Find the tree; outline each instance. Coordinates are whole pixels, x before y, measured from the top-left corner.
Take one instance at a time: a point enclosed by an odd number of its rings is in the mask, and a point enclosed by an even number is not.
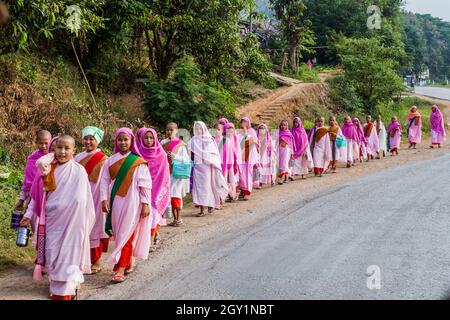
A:
[[[291,68],[294,73],[297,73],[298,69],[297,60],[297,51],[302,44],[310,43],[313,37],[313,33],[311,31],[311,21],[305,18],[306,5],[303,0],[270,0],[273,9],[274,9],[277,20],[278,19],[281,26],[282,32],[288,43],[289,47],[289,55]]]
[[[233,97],[217,83],[210,83],[201,73],[199,66],[195,63],[191,57],[187,57],[178,61],[174,66],[174,71],[166,81],[162,81],[157,79],[150,79],[145,82],[145,95],[144,106],[146,111],[146,115],[153,125],[163,129],[168,122],[174,121],[181,127],[188,129],[192,128],[194,121],[201,119],[208,124],[213,124],[220,116],[224,116],[230,119],[234,119],[235,106]]]
[[[65,42],[73,36],[79,36],[83,37],[94,32],[103,26],[104,19],[96,12],[103,4],[105,0],[79,0],[75,1],[61,0],[37,0],[33,1],[13,0],[8,0],[4,2],[8,5],[10,13],[10,21],[4,28],[0,28],[0,54],[3,54],[20,50],[25,51],[31,50],[37,47],[41,46],[47,49],[52,47],[50,44],[52,39],[58,38],[58,41]],[[70,28],[68,21],[73,13],[69,8],[71,5],[77,5],[79,9],[78,14],[77,29]]]
[[[343,79],[347,84],[360,98],[367,112],[371,112],[375,110],[377,106],[389,103],[394,96],[400,95],[404,88],[402,79],[398,74],[400,57],[401,53],[394,48],[383,45],[381,38],[367,38],[356,39],[342,38],[336,46],[339,57],[344,70]]]
[[[336,52],[328,48],[333,46],[337,34],[341,34],[349,38],[361,38],[380,37],[385,45],[397,47],[401,50],[403,45],[401,33],[400,9],[401,11],[402,0],[380,0],[376,1],[370,0],[304,0],[307,9],[304,14],[304,18],[310,20],[312,24],[312,29],[317,38],[317,46],[324,47],[328,47],[325,49],[318,49],[318,55],[319,61],[324,64],[338,64],[338,58]],[[374,4],[378,6],[381,12],[381,29],[369,29],[367,23],[370,16],[367,12],[368,7]]]

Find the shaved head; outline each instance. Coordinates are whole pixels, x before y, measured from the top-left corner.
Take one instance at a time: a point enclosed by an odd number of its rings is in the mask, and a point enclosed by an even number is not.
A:
[[[76,143],[75,144],[75,140],[72,136],[68,135],[64,135],[62,136],[58,139],[57,144],[61,143],[63,141],[69,142],[69,144],[73,147],[75,147]]]
[[[40,138],[50,138],[51,140],[52,136],[51,133],[49,131],[45,130],[39,130],[36,135],[37,135],[38,140]]]

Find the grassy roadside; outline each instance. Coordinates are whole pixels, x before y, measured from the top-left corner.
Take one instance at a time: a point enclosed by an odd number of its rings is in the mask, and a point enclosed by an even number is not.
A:
[[[427,87],[441,88],[445,88],[450,89],[450,84],[446,85],[447,84],[434,84],[432,85],[428,85]]]
[[[21,183],[23,177],[21,173],[13,169],[9,166],[0,166],[0,173],[9,173],[9,178],[0,178],[0,270],[6,269],[6,268],[32,262],[34,255],[34,251],[31,246],[24,248],[17,247],[15,243],[16,237],[16,232],[10,228],[10,221],[12,212],[19,195]]]

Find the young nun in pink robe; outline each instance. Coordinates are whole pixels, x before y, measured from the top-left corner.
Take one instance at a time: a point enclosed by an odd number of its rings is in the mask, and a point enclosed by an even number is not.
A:
[[[442,113],[437,105],[433,105],[432,108],[432,112],[430,116],[431,141],[432,141],[430,148],[434,148],[434,146],[438,146],[439,149],[446,139],[446,133],[444,123],[444,119]]]
[[[253,128],[249,118],[243,117],[240,122],[241,132],[237,135],[240,142],[242,154],[240,169],[239,188],[240,189],[239,200],[247,201],[249,196],[250,196],[253,188],[253,183],[254,171],[255,167],[259,165],[259,141],[256,132]]]
[[[341,129],[344,137],[345,137],[347,144],[346,151],[347,149],[347,169],[354,165],[355,161],[359,159],[359,143],[360,141],[355,127],[350,116],[347,116],[344,121],[344,124]]]
[[[359,118],[355,117],[352,120],[355,127],[359,142],[358,143],[358,158],[361,163],[364,160],[368,161],[369,159],[368,160],[367,148],[368,142],[364,134],[364,133],[361,122],[360,122]]]
[[[142,128],[137,131],[136,137],[139,151],[145,161],[146,159],[152,180],[152,200],[151,204],[152,208],[151,213],[152,228],[151,233],[151,252],[156,249],[153,245],[158,244],[160,240],[158,236],[158,232],[161,226],[167,224],[163,216],[170,203],[171,198],[170,193],[170,174],[169,165],[167,159],[167,155],[160,143],[157,134],[155,130],[151,128]]]
[[[366,120],[367,121],[364,125],[363,130],[364,128],[364,135],[367,141],[367,147],[368,161],[375,158],[380,159],[380,155],[379,150],[380,145],[378,136],[375,125],[372,121],[372,117],[369,115],[367,115]]]
[[[294,139],[294,151],[292,155],[291,167],[291,171],[293,176],[301,176],[302,179],[305,179],[305,175],[309,174],[309,169],[313,167],[313,162],[307,134],[305,129],[300,118],[295,116],[293,120],[293,125],[291,129],[292,134]]]
[[[30,193],[32,199],[21,223],[22,226],[28,226],[33,218],[37,221],[39,226],[35,235],[37,255],[34,276],[34,280],[42,280],[42,269],[45,267],[50,283],[50,290],[51,298],[55,300],[72,300],[76,298],[77,290],[84,281],[83,273],[91,273],[90,246],[89,236],[95,220],[95,210],[87,174],[84,168],[73,160],[75,149],[75,142],[71,136],[62,136],[55,144],[55,161],[50,163],[50,170],[45,177],[37,176],[34,181]]]
[[[186,143],[178,138],[178,127],[176,123],[172,122],[166,125],[166,139],[162,140],[161,144],[167,155],[170,173],[171,197],[171,202],[170,207],[173,213],[174,220],[167,225],[174,227],[181,226],[183,223],[181,212],[183,207],[183,199],[189,191],[189,187],[190,179],[175,178],[172,174],[173,167],[172,162],[176,161],[184,163],[189,163],[191,160],[188,151]]]
[[[291,174],[290,166],[290,162],[294,149],[294,138],[292,134],[289,129],[287,120],[282,120],[279,125],[279,129],[276,135],[277,139],[276,138],[277,143],[276,145],[278,165],[278,184],[288,183],[288,179]]]
[[[120,128],[115,133],[115,153],[105,163],[100,187],[103,204],[103,211],[108,213],[105,231],[114,238],[115,246],[107,262],[115,264],[114,268],[115,274],[111,280],[116,283],[125,281],[125,274],[130,273],[134,270],[133,257],[147,260],[151,243],[151,218],[150,220],[152,179],[146,162],[142,157],[137,147],[133,133],[129,128]],[[114,194],[113,189],[117,179],[121,180],[111,206],[111,199]],[[129,168],[125,170],[128,164]]]
[[[108,251],[109,237],[105,231],[106,214],[102,211],[102,204],[100,192],[100,182],[104,164],[108,157],[98,149],[98,145],[102,141],[104,133],[101,129],[89,125],[82,130],[83,145],[86,150],[75,157],[75,161],[81,164],[85,169],[87,173],[91,189],[91,192],[94,203],[96,216],[95,223],[90,235],[91,257],[92,267],[91,265],[92,275],[101,271],[100,259],[103,253]]]
[[[194,163],[192,174],[193,185],[192,186],[192,195],[194,204],[200,206],[200,212],[197,216],[205,216],[204,208],[207,207],[210,214],[214,208],[218,208],[226,198],[229,192],[227,184],[222,172],[222,159],[216,144],[205,123],[200,121],[195,121],[193,130],[194,135],[188,144],[188,150],[190,150]]]
[[[240,145],[236,134],[234,125],[231,123],[225,123],[223,130],[223,136],[218,148],[221,156],[222,162],[222,172],[226,181],[227,181],[229,192],[226,202],[232,202],[237,200],[237,190],[239,178],[239,162],[241,158],[241,154]]]
[[[392,157],[394,154],[398,155],[398,149],[400,148],[401,140],[402,128],[399,122],[398,121],[397,117],[392,117],[390,124],[389,123],[387,131],[389,138],[389,147]]]
[[[309,142],[313,159],[315,176],[321,177],[324,172],[328,167],[329,164],[332,159],[332,153],[328,131],[328,129],[324,127],[324,118],[318,118],[315,123],[315,126],[311,130],[309,134]]]
[[[328,130],[330,139],[330,143],[332,151],[332,160],[330,163],[331,172],[336,173],[338,163],[342,163],[347,164],[347,146],[338,146],[337,143],[338,140],[345,140],[341,129],[335,117],[331,116],[329,120],[329,126]]]
[[[266,124],[260,124],[257,128],[257,136],[260,142],[260,152],[259,181],[257,181],[259,189],[263,185],[274,185],[273,174],[274,170],[276,166],[275,162],[275,158],[276,152],[274,152],[275,146],[271,137],[269,129]]]
[[[36,161],[40,158],[48,153],[48,147],[50,143],[52,138],[51,133],[45,130],[39,130],[36,136],[36,143],[37,149],[27,158],[23,182],[18,203],[16,205],[16,210],[21,211],[25,208],[26,210],[26,205],[30,200],[29,193],[31,189],[32,184],[38,172],[36,165]]]
[[[417,107],[416,106],[412,106],[410,113],[405,123],[405,125],[407,128],[407,134],[409,145],[410,143],[409,148],[413,148],[415,149],[417,144],[421,143],[422,128],[422,124],[421,115],[418,111]]]

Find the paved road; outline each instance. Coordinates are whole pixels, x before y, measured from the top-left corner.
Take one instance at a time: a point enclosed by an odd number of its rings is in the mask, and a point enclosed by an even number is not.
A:
[[[446,100],[450,100],[450,89],[444,88],[424,87],[416,87],[415,89],[415,93],[418,94],[440,99]]]
[[[388,169],[338,186],[316,191],[320,194],[300,195],[286,202],[275,203],[271,206],[256,207],[258,219],[251,225],[245,224],[245,212],[241,221],[226,221],[202,241],[196,243],[162,270],[151,269],[151,263],[142,266],[133,279],[108,291],[106,298],[139,299],[448,299],[450,289],[450,153],[432,160],[412,163]],[[367,286],[367,267],[378,266],[381,272],[381,288],[370,290]]]

